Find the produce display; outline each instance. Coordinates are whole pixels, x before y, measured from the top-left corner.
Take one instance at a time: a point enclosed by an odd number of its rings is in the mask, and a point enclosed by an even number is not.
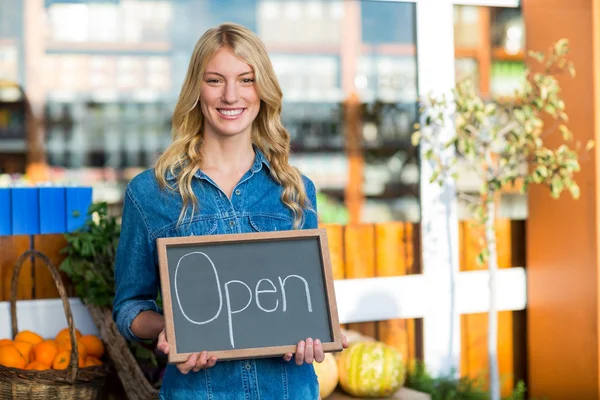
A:
[[[338,386],[339,378],[337,363],[336,359],[332,353],[326,353],[324,361],[321,363],[313,363],[319,382],[319,391],[321,399],[324,399],[332,393],[336,388]]]
[[[405,367],[400,353],[392,347],[378,341],[372,342],[357,342],[350,345],[348,349],[344,350],[338,359],[339,383],[342,389],[350,395],[360,397],[387,397],[392,395],[402,387],[405,377]]]
[[[65,369],[69,366],[72,347],[68,328],[64,328],[55,337],[45,339],[34,332],[26,330],[19,332],[14,339],[0,339],[0,365],[7,367],[30,370],[58,370]],[[102,358],[105,351],[104,345],[101,339],[94,335],[83,335],[78,331],[76,331],[78,354],[79,352],[78,368],[84,368],[103,364]]]
[[[326,353],[323,363],[313,363],[319,382],[321,399],[326,400],[335,390],[338,386],[349,395],[362,398],[371,397],[387,397],[392,395],[402,387],[405,379],[405,365],[399,352],[392,347],[371,337],[355,331],[342,329],[342,333],[347,337],[349,348],[337,353]]]

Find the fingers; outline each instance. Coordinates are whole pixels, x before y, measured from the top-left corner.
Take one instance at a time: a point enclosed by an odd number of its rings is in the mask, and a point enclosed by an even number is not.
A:
[[[313,338],[307,338],[305,341],[305,345],[304,362],[311,364],[314,360],[314,345],[312,339]]]
[[[319,339],[315,339],[314,344],[314,350],[313,348],[314,354],[314,360],[319,363],[323,362],[325,357],[325,354],[323,348]]]
[[[304,361],[305,343],[304,341],[300,341],[297,345],[297,347],[295,357],[295,361],[297,365],[302,365]]]
[[[166,340],[166,334],[164,328],[159,335],[158,338],[157,348],[165,354],[169,354],[169,346]]]
[[[187,361],[183,363],[177,364],[177,367],[181,373],[186,374],[191,371],[198,372],[202,369],[210,368],[214,366],[218,359],[214,356],[209,357],[207,351],[204,351],[200,353],[194,353],[189,356]]]
[[[205,367],[207,363],[208,356],[206,351],[204,351],[200,353],[200,354],[193,369],[194,372],[197,372]]]
[[[343,348],[348,348],[349,344],[348,343],[347,338],[346,336],[342,334],[342,344]]]
[[[288,353],[283,356],[284,360],[289,361],[294,357],[296,365],[301,365],[304,363],[312,363],[315,361],[319,363],[324,361],[325,353],[321,341],[318,339],[307,338],[305,341],[298,342],[295,355]]]
[[[217,360],[217,358],[213,356],[211,357],[210,357],[207,363],[206,368],[210,368],[214,366],[216,364]]]
[[[183,363],[177,364],[177,367],[179,371],[183,374],[187,374],[195,366],[197,362],[199,357],[198,353],[194,353],[189,356],[187,361]]]

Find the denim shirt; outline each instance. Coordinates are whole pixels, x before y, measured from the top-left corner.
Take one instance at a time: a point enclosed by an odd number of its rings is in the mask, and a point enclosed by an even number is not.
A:
[[[120,332],[129,340],[140,340],[131,331],[131,323],[139,313],[146,310],[160,311],[155,301],[159,288],[159,281],[156,239],[164,237],[255,232],[293,229],[293,212],[280,200],[283,189],[270,175],[270,165],[262,153],[256,147],[254,164],[234,188],[231,199],[202,171],[197,171],[191,187],[198,199],[198,206],[191,221],[177,225],[183,202],[179,193],[160,188],[152,170],[146,170],[134,178],[127,186],[125,195],[120,238],[116,256],[115,269],[116,292],[113,307],[113,316]],[[317,378],[312,364],[296,365],[294,361],[286,362],[281,356],[233,361],[218,361],[214,367],[184,375],[173,365],[169,364],[165,373],[159,399],[266,400],[317,399],[319,394]],[[301,229],[317,228],[316,199],[315,187],[311,180],[303,176],[304,182],[311,208],[303,213]],[[167,178],[173,183],[175,178],[168,173]]]

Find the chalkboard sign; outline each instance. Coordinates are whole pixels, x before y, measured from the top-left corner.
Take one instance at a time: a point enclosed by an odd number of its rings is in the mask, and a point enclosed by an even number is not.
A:
[[[206,350],[220,360],[275,356],[295,351],[298,342],[309,337],[320,340],[326,352],[342,350],[341,338],[326,233],[324,229],[165,238],[157,239],[160,272],[167,340],[170,349],[169,362],[185,362],[190,354]]]

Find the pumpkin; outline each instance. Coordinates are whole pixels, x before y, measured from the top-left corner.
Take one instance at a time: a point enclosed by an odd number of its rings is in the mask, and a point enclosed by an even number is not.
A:
[[[358,397],[389,397],[402,387],[405,377],[405,369],[401,355],[396,349],[376,340],[375,342],[362,342],[354,343],[344,350],[338,360],[339,379],[341,388],[350,395]]]
[[[329,353],[325,353],[324,361],[320,363],[313,363],[316,375],[318,376],[320,399],[324,399],[332,393],[336,388],[339,382],[339,378],[337,362],[333,354]]]
[[[375,338],[367,335],[363,335],[360,331],[341,329],[341,333],[346,336],[348,344],[351,345],[358,342],[368,342],[375,341]],[[334,355],[337,361],[343,352],[336,352]]]

